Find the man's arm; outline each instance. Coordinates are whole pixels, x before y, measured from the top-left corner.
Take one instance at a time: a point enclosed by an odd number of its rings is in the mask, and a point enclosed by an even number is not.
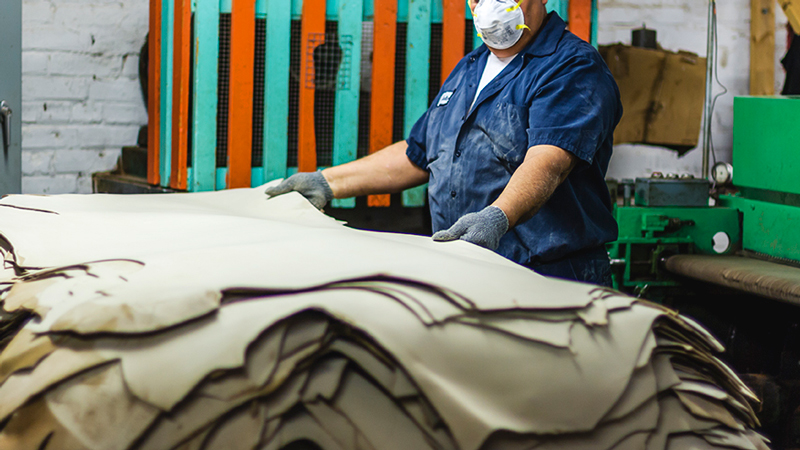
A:
[[[406,141],[400,141],[368,156],[349,163],[323,170],[322,174],[330,186],[335,198],[346,198],[365,195],[394,193],[426,183],[429,178],[429,173],[412,163],[406,155],[407,145]]]
[[[556,189],[566,178],[577,163],[578,158],[561,148],[548,145],[538,145],[529,149],[523,162],[514,173],[498,199],[491,205],[478,212],[468,214],[462,217],[449,229],[437,232],[432,238],[437,241],[449,241],[461,239],[494,250],[499,247],[500,239],[510,228],[533,217],[547,201]]]
[[[509,229],[533,217],[546,202],[557,188],[567,177],[579,160],[576,156],[558,147],[547,145],[532,146],[527,152],[525,159],[512,176],[508,184],[499,197],[492,205],[498,207],[506,214],[509,224]]]

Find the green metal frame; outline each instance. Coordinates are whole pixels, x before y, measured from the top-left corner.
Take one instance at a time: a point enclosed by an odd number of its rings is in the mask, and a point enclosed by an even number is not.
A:
[[[800,234],[798,230],[800,226],[800,208],[791,206],[749,199],[738,196],[721,196],[719,203],[725,206],[737,209],[742,212],[742,228],[743,240],[742,244],[744,249],[778,258],[783,258],[800,261]]]
[[[610,257],[617,268],[624,263],[623,270],[616,269],[612,274],[615,289],[638,292],[647,287],[657,287],[678,286],[677,281],[659,267],[661,257],[670,254],[731,254],[740,248],[742,236],[738,209],[730,207],[616,207],[614,213],[619,226],[619,239],[607,245]],[[718,253],[714,250],[713,237],[719,232],[727,233],[732,245],[723,253]]]

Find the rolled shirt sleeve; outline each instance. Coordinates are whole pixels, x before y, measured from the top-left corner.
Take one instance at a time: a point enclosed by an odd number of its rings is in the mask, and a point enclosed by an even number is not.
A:
[[[550,79],[542,83],[529,110],[528,148],[539,145],[553,145],[571,153],[587,164],[591,164],[598,149],[618,120],[615,109],[608,106],[618,103],[618,94],[614,91],[616,84],[605,79],[609,76],[602,61],[596,61],[594,55],[583,52],[571,58],[548,75]]]

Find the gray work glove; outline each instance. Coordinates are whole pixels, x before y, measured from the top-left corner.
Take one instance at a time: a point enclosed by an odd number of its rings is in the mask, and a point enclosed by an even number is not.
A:
[[[304,196],[312,205],[321,210],[326,204],[335,197],[328,183],[320,171],[311,173],[297,173],[284,180],[276,186],[270,187],[266,189],[265,194],[271,196],[276,196],[290,192],[295,191]]]
[[[453,226],[446,230],[439,231],[433,235],[433,241],[451,241],[461,239],[492,250],[496,250],[499,246],[500,239],[508,231],[509,223],[507,216],[499,207],[494,206],[490,206],[478,212],[466,214],[459,219]]]

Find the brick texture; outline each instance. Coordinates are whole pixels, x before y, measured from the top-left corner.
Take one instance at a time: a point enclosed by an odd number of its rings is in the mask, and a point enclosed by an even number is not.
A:
[[[147,34],[149,1],[145,0],[23,0],[23,184],[23,192],[45,194],[91,192],[91,176],[93,172],[109,170],[115,166],[121,147],[135,144],[140,126],[148,121],[138,81],[139,52]]]

